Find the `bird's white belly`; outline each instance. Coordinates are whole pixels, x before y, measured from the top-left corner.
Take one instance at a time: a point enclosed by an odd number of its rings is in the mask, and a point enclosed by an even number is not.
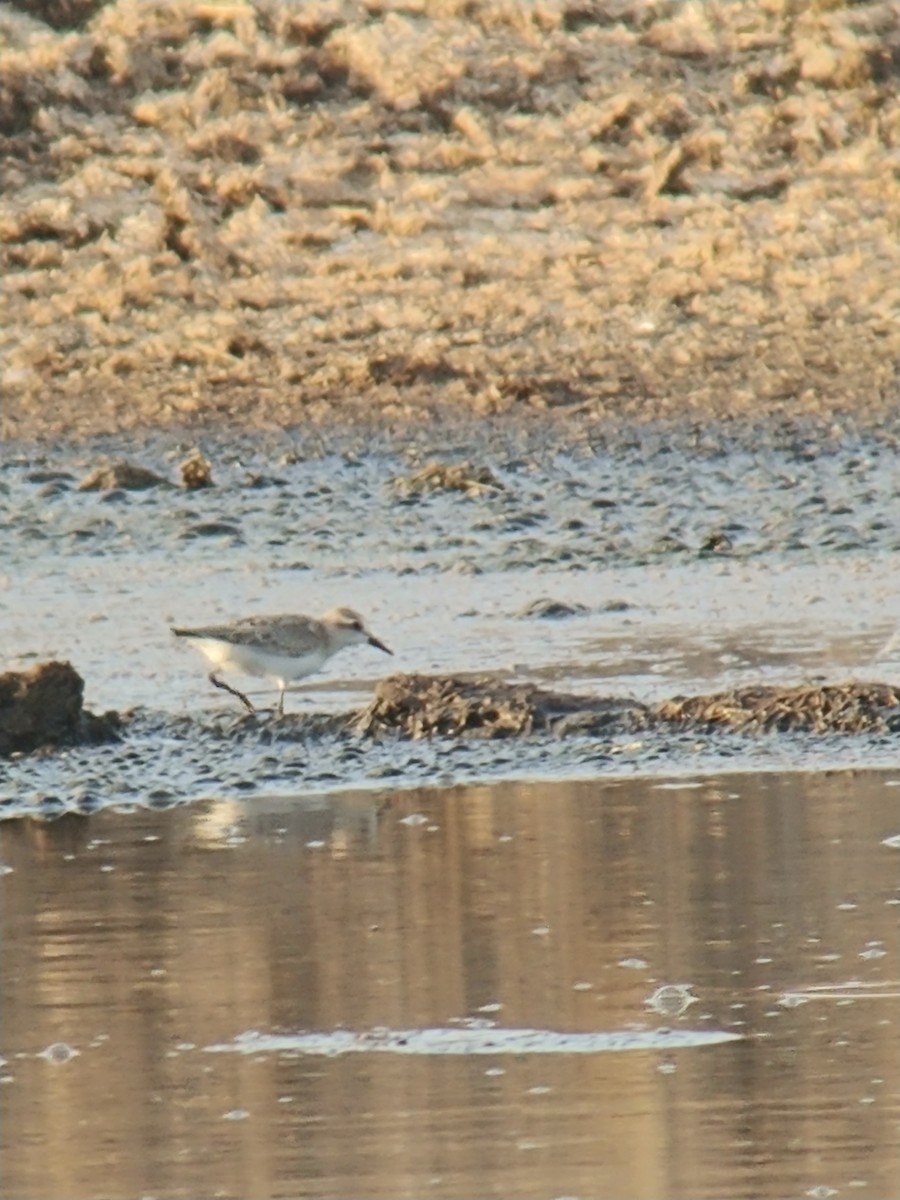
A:
[[[301,655],[287,656],[245,644],[234,644],[216,640],[215,639],[191,639],[196,648],[200,650],[215,667],[228,671],[233,671],[283,682],[287,682],[304,677],[318,670],[323,666],[329,655],[320,651],[311,652]]]

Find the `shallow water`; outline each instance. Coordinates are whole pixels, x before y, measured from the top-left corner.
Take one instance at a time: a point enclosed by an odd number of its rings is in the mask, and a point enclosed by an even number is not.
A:
[[[563,1197],[657,1200],[897,1195],[900,1184],[900,1017],[897,942],[900,775],[852,771],[520,784],[207,801],[174,809],[0,825],[0,928],[2,943],[4,1197],[14,1200],[231,1197]]]

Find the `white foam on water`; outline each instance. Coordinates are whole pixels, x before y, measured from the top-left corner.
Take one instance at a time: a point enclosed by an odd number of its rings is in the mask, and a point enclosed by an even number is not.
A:
[[[380,1028],[364,1031],[339,1030],[318,1032],[302,1031],[292,1034],[266,1034],[251,1030],[241,1034],[232,1041],[205,1046],[206,1052],[251,1054],[282,1053],[334,1056],[350,1053],[384,1052],[420,1055],[528,1054],[591,1054],[622,1051],[647,1051],[699,1047],[740,1040],[742,1034],[720,1030],[684,1030],[661,1028],[650,1030],[577,1033],[538,1029],[485,1027],[480,1026],[459,1028],[439,1027],[404,1030]]]

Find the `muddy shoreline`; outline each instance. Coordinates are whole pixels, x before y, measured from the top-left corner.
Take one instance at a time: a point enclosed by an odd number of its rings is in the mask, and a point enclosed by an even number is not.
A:
[[[518,739],[545,734],[562,737],[663,731],[670,728],[707,733],[722,729],[748,733],[879,734],[900,731],[900,691],[892,685],[874,681],[788,687],[757,685],[714,694],[676,695],[649,706],[629,697],[569,694],[489,676],[391,675],[379,681],[366,708],[334,713],[289,714],[261,711],[232,716],[236,733],[280,741],[345,735],[366,740],[400,738],[412,740],[471,737],[492,740]],[[84,682],[68,663],[49,662],[25,672],[0,675],[0,757],[114,743],[126,737],[135,712],[93,713],[83,707]]]
[[[13,707],[0,708],[0,753],[7,754],[0,791],[0,820],[87,815],[110,807],[118,811],[175,807],[211,795],[234,798],[344,791],[350,788],[407,788],[421,782],[493,782],[510,778],[551,779],[746,770],[772,771],[814,763],[818,768],[894,762],[900,721],[900,688],[878,682],[792,687],[754,686],[711,695],[676,696],[650,706],[624,696],[564,694],[496,678],[399,675],[380,681],[369,704],[362,710],[249,715],[228,710],[187,717],[146,710],[96,715],[77,705],[62,729],[58,714],[43,743],[33,720],[19,750],[12,739],[23,727]],[[59,674],[61,664],[48,664],[48,675]]]

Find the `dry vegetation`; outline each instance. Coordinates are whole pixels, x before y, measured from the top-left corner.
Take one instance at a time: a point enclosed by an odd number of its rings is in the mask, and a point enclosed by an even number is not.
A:
[[[900,691],[890,684],[860,682],[833,685],[788,687],[760,686],[740,688],[726,693],[674,698],[659,705],[656,712],[663,720],[685,725],[711,728],[729,728],[752,733],[799,731],[814,733],[855,733],[896,731],[900,726]]]
[[[647,726],[649,709],[636,701],[578,696],[552,692],[527,684],[512,683],[496,677],[465,678],[449,676],[395,675],[379,681],[370,705],[352,722],[355,731],[374,736],[396,733],[416,739],[432,736],[506,738],[545,732],[595,734],[617,729],[641,729]]]
[[[878,734],[900,729],[900,692],[891,685],[865,682],[801,687],[753,686],[711,695],[676,696],[650,708],[633,700],[566,695],[490,677],[462,678],[443,676],[395,675],[379,682],[371,703],[354,724],[358,731],[373,735],[398,732],[412,738],[471,735],[488,738],[522,736],[549,731],[558,735],[663,730],[674,726],[697,731],[728,729],[747,733]]]
[[[72,434],[168,424],[293,423],[376,414],[403,420],[444,406],[479,413],[555,408],[596,418],[843,409],[873,415],[896,402],[900,328],[900,9],[894,1],[848,4],[794,0],[462,0],[239,2],[37,0],[0,8],[0,429],[5,435]]]

